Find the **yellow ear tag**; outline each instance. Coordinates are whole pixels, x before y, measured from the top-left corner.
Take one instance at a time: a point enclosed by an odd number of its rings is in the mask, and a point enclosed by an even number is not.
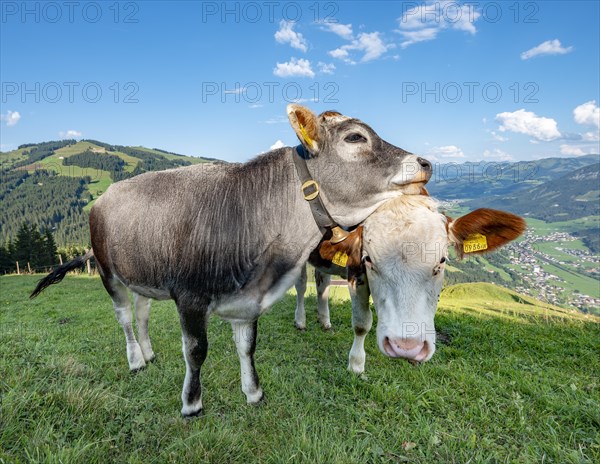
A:
[[[300,131],[305,141],[308,145],[312,147],[313,143],[313,141],[308,134],[306,130],[302,124],[300,124],[299,127],[300,127]]]
[[[467,237],[463,242],[463,249],[464,253],[470,253],[485,250],[488,248],[487,241],[486,237],[481,234],[472,234]]]
[[[337,265],[341,267],[346,267],[348,260],[348,256],[346,253],[342,252],[337,252],[333,257],[332,262]]]

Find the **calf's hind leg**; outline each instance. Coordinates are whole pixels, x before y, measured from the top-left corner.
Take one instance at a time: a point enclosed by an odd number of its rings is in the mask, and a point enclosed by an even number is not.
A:
[[[134,292],[134,301],[136,322],[138,331],[139,344],[145,361],[150,363],[155,357],[151,344],[149,336],[148,327],[150,313],[151,299],[138,294]]]
[[[134,371],[144,368],[146,365],[142,350],[135,337],[133,329],[133,316],[130,302],[126,287],[122,283],[115,279],[102,277],[103,283],[111,297],[116,317],[124,332],[126,340],[126,348],[129,370]]]
[[[233,336],[240,361],[242,390],[246,396],[248,404],[255,404],[261,401],[263,397],[263,391],[259,384],[259,379],[255,368],[254,359],[254,355],[256,346],[257,328],[257,320],[248,322],[244,321],[234,321],[231,323],[233,332]]]
[[[307,286],[307,271],[306,265],[302,268],[300,276],[295,284],[296,294],[295,325],[297,329],[302,330],[306,330],[306,318],[304,302],[305,298],[305,294]]]

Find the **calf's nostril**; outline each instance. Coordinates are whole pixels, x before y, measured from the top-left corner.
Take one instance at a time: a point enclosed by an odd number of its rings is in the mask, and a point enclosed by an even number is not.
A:
[[[428,171],[432,169],[432,166],[430,162],[423,158],[419,157],[418,156],[417,161],[423,169]]]

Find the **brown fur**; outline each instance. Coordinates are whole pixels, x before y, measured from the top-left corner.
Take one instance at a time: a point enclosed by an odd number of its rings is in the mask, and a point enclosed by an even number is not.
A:
[[[309,109],[299,105],[293,105],[293,111],[289,115],[290,122],[299,139],[307,148],[311,149],[314,147],[306,145],[308,142],[304,140],[304,137],[300,128],[302,126],[310,138],[317,143],[319,142],[318,123],[316,115],[309,110]]]
[[[525,221],[520,217],[510,213],[486,208],[482,208],[474,211],[462,217],[455,220],[451,223],[450,230],[456,244],[457,253],[459,257],[463,257],[463,248],[462,244],[467,237],[473,234],[481,234],[486,236],[488,249],[474,252],[474,254],[488,253],[515,239],[525,231],[526,227]]]
[[[347,253],[348,259],[346,267],[348,271],[348,281],[353,280],[362,273],[362,264],[361,260],[362,248],[362,236],[363,226],[361,225],[351,232],[344,241],[334,244],[329,240],[322,241],[319,247],[319,255],[325,260],[331,262],[337,252]]]

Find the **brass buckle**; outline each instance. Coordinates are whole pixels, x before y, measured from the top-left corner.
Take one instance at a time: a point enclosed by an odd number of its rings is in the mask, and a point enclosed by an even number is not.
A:
[[[302,184],[302,185],[301,189],[303,193],[304,199],[308,201],[315,199],[319,194],[319,187],[317,183],[313,180],[309,180]],[[311,187],[315,190],[314,191],[307,193],[307,189],[310,189]]]

